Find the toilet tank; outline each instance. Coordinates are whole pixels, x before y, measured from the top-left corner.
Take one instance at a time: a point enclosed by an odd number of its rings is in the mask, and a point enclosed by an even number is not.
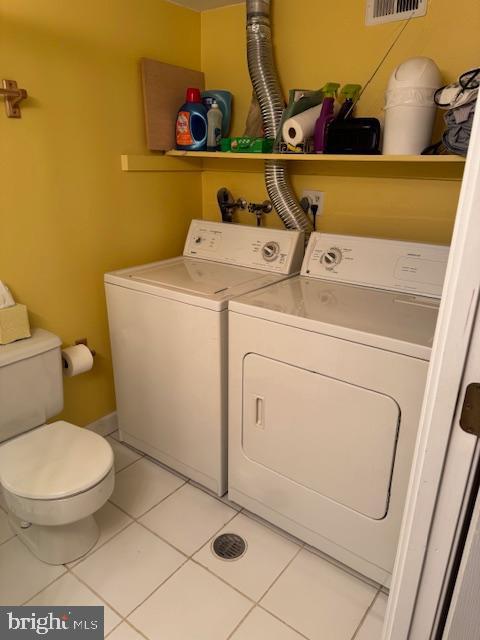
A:
[[[58,414],[63,409],[63,382],[62,378],[61,341],[57,336],[41,329],[34,329],[30,338],[0,346],[0,442],[44,424],[46,420]]]

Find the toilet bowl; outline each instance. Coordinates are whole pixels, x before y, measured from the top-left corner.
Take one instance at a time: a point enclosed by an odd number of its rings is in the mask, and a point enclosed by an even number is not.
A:
[[[9,513],[10,524],[19,537],[38,558],[50,564],[63,564],[73,561],[88,552],[98,540],[99,531],[93,515],[108,499],[113,491],[114,483],[113,452],[108,442],[97,434],[64,421],[58,421],[51,424],[43,425],[10,440],[0,447],[0,482]]]

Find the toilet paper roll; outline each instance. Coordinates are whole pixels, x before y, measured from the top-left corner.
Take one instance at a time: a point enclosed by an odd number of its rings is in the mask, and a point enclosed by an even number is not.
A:
[[[91,370],[93,366],[93,356],[90,350],[86,345],[79,344],[77,345],[68,347],[62,350],[63,372],[66,377],[72,377]]]
[[[282,128],[283,141],[292,145],[296,146],[313,136],[316,121],[321,113],[322,105],[320,104],[286,120]]]

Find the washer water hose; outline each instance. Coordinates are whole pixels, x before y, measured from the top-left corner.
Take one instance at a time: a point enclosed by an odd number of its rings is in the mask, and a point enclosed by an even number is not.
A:
[[[284,108],[284,103],[274,63],[270,19],[270,10],[271,0],[247,0],[247,49],[248,67],[251,80],[261,111],[265,137],[276,139],[279,132],[281,119]],[[299,230],[305,232],[307,236],[312,230],[312,225],[309,219],[300,206],[291,186],[285,161],[267,160],[265,164],[265,181],[268,194],[276,211],[286,228]]]

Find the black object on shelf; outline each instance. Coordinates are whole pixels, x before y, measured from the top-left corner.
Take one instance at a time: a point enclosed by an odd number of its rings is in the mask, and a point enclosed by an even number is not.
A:
[[[337,120],[331,123],[328,129],[325,153],[332,154],[347,154],[370,155],[379,154],[380,142],[380,123],[378,119],[374,118],[349,118],[345,120]]]

